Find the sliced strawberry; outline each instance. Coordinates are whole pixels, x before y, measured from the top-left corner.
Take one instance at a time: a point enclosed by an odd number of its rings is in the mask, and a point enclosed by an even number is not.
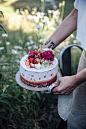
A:
[[[38,52],[36,49],[34,52],[37,56]]]
[[[30,68],[35,68],[35,65],[31,63],[30,66]]]
[[[38,63],[40,59],[39,58],[35,58],[34,60],[34,64],[38,64]]]
[[[26,66],[29,66],[30,64],[29,60],[28,62],[27,60],[25,63]]]
[[[34,58],[32,56],[30,59],[29,57],[29,62],[32,63],[34,62]]]

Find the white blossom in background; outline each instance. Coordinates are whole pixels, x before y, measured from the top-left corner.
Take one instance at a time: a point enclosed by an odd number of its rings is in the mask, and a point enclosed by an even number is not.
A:
[[[41,22],[41,23],[46,24],[46,20],[43,19]]]
[[[45,37],[45,39],[48,39],[48,37]]]
[[[4,66],[1,68],[5,70],[5,69],[8,67]]]
[[[34,49],[38,49],[38,46],[33,46]]]
[[[42,13],[38,12],[36,13],[37,17],[39,17],[40,19],[41,14]]]
[[[73,43],[76,44],[77,42],[77,40],[73,40]]]
[[[39,43],[43,43],[43,39],[39,39],[38,41]]]
[[[12,54],[18,54],[18,51],[13,49],[12,48],[12,52],[11,50]]]
[[[27,33],[27,31],[23,31],[23,33]]]
[[[41,22],[38,24],[41,26],[41,30],[44,25],[42,22]]]
[[[43,12],[40,13],[43,18],[45,14],[44,12]]]
[[[49,19],[47,16],[44,16],[44,19],[46,22],[50,20]]]
[[[48,13],[52,13],[52,10],[48,10]]]
[[[32,40],[31,39],[30,44],[34,44],[34,41]]]
[[[22,47],[20,46],[14,46],[15,49],[22,49]]]
[[[27,42],[26,45],[30,45],[30,42]]]
[[[50,29],[54,31],[56,30],[56,28],[52,26]]]
[[[19,14],[19,9],[16,9],[16,13]]]
[[[66,44],[69,44],[70,42],[71,41],[66,41]]]
[[[56,52],[60,52],[62,47],[60,46],[62,45],[60,45],[56,47],[55,50]]]
[[[4,50],[4,47],[0,47],[0,50]]]
[[[39,21],[39,17],[35,16],[33,17],[35,22],[38,23]]]
[[[29,50],[32,49],[32,46],[29,46],[28,48]]]
[[[34,15],[35,15],[35,11],[32,11],[31,14]]]
[[[18,14],[20,15],[17,15],[17,18],[20,19],[22,18],[22,15]]]
[[[75,37],[74,34],[71,34],[70,37],[73,38]]]
[[[58,9],[57,11],[53,11],[53,16],[57,16],[61,14],[60,13]]]
[[[45,34],[40,33],[36,35],[38,36],[36,37],[41,37]]]
[[[27,18],[28,19],[31,21],[33,20],[33,16],[32,15],[28,15]]]
[[[8,34],[4,33],[3,32],[2,37],[8,37]]]
[[[42,31],[42,27],[40,25],[36,25],[36,28],[40,31]]]
[[[6,42],[6,45],[10,45],[10,42]]]
[[[48,27],[52,26],[52,22],[51,21],[47,21],[47,23]]]
[[[62,49],[62,47],[63,46],[59,45],[55,48],[58,49]]]
[[[25,15],[25,12],[21,10],[20,13],[23,15]]]
[[[60,49],[56,49],[55,48],[56,52],[60,52]]]
[[[44,17],[44,13],[38,12],[36,14],[39,19],[42,19]]]
[[[28,36],[28,40],[32,40],[32,36]]]

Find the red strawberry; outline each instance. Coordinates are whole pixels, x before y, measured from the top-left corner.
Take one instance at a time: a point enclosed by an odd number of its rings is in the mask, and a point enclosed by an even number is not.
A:
[[[29,60],[28,62],[27,60],[25,63],[26,66],[29,66],[30,64]]]
[[[39,49],[39,53],[41,53],[41,49]]]
[[[38,52],[36,49],[34,52],[37,56]]]
[[[39,58],[35,58],[34,60],[34,64],[38,64],[38,62]]]
[[[29,62],[32,63],[34,62],[34,58],[32,56],[30,59],[29,57]]]
[[[31,63],[30,66],[30,68],[35,68],[35,65]]]

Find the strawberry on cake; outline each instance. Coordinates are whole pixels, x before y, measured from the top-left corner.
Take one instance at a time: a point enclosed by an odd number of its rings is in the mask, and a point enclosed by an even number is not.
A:
[[[52,83],[56,81],[57,77],[57,73],[58,61],[54,56],[54,51],[51,49],[45,48],[47,49],[40,50],[36,51],[38,50],[32,51],[30,50],[28,55],[26,55],[21,59],[20,64],[20,77],[22,81],[28,85],[36,87],[44,87],[48,86]]]

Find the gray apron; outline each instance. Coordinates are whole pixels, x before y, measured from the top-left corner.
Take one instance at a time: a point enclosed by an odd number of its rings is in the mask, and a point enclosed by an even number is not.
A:
[[[71,112],[68,119],[68,129],[86,129],[86,82],[80,85],[74,90],[73,94],[73,98],[72,103]],[[85,68],[86,68],[86,51],[84,50],[83,50],[80,60],[77,72],[79,73],[81,71]]]

